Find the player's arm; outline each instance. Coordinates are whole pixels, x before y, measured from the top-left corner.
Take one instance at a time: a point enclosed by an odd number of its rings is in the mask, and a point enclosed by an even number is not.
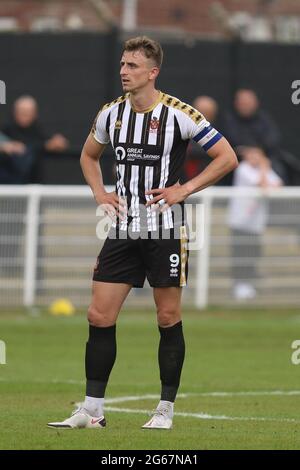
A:
[[[185,200],[188,196],[205,188],[215,183],[228,173],[236,168],[238,164],[238,160],[234,151],[225,138],[221,137],[206,153],[212,158],[212,162],[198,175],[186,183],[182,185],[178,183],[170,187],[154,189],[146,192],[146,194],[151,194],[155,197],[145,205],[157,204],[161,200],[169,206]]]
[[[234,151],[226,139],[223,136],[219,141],[212,146],[206,153],[212,158],[212,162],[198,175],[181,186],[181,190],[186,194],[186,197],[207,187],[214,184],[238,166],[238,161]]]
[[[101,156],[106,146],[106,145],[97,141],[90,133],[83,147],[80,160],[80,164],[85,178],[93,193],[97,204],[103,205],[107,213],[111,216],[115,215],[120,210],[120,203],[119,198],[115,192],[106,192],[103,181],[102,174],[99,162]]]
[[[96,201],[100,203],[101,196],[106,192],[104,187],[101,169],[100,167],[99,160],[106,146],[105,144],[98,143],[90,133],[83,147],[80,160],[80,164],[86,181],[89,185],[94,195]]]

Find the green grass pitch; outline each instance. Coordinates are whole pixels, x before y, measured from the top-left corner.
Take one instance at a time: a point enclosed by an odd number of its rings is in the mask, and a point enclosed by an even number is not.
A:
[[[231,311],[217,309],[200,313],[189,311],[183,313],[186,344],[186,357],[179,397],[176,404],[173,430],[141,430],[141,426],[148,418],[147,412],[156,406],[160,386],[157,362],[158,335],[154,311],[125,311],[121,313],[117,329],[118,343],[118,355],[107,392],[107,428],[103,430],[53,430],[46,427],[46,422],[66,418],[72,410],[72,402],[80,401],[84,396],[84,356],[87,327],[84,314],[78,314],[72,317],[53,317],[45,313],[35,317],[22,312],[1,312],[0,317],[0,339],[6,343],[7,365],[0,365],[0,449],[134,449],[195,449],[300,449],[300,365],[293,365],[291,361],[293,340],[300,339],[300,314],[295,310],[239,310]]]

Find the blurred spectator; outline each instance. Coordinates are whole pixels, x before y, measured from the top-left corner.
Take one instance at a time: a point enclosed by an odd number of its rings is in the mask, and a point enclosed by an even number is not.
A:
[[[26,147],[26,151],[31,154],[31,168],[33,171],[35,166],[38,162],[38,157],[42,151],[55,152],[63,152],[69,147],[69,143],[65,137],[60,134],[56,134],[49,138],[47,138],[38,121],[38,106],[36,100],[30,96],[20,96],[15,102],[13,108],[13,118],[11,122],[3,127],[3,133],[9,138],[15,142],[24,144]],[[21,182],[26,183],[32,178],[27,175],[27,178]]]
[[[38,121],[38,106],[36,100],[30,96],[21,96],[15,101],[13,109],[13,120],[9,125],[4,126],[3,131],[7,136],[15,140],[22,142],[26,145],[30,146],[34,149],[51,151],[52,152],[60,152],[65,150],[69,147],[69,143],[63,135],[59,134],[55,134],[51,137],[47,139]]]
[[[203,95],[199,96],[194,100],[193,105],[196,109],[200,111],[211,124],[215,123],[218,113],[218,105],[216,101],[216,100],[211,97]]]
[[[239,196],[241,197],[233,196],[230,202],[228,220],[231,229],[233,270],[232,274],[234,279],[233,294],[236,299],[250,299],[256,297],[256,291],[255,284],[258,277],[257,268],[257,264],[261,254],[261,238],[267,225],[268,217],[268,200],[263,197]],[[233,183],[235,187],[255,187],[268,188],[281,186],[283,183],[280,177],[272,170],[270,161],[266,156],[262,149],[254,147],[244,148],[243,155],[243,160],[235,172]]]
[[[234,99],[234,106],[232,112],[227,113],[225,123],[226,134],[230,138],[231,144],[235,147],[244,146],[250,146],[257,145],[262,147],[267,152],[276,151],[279,145],[280,139],[280,134],[278,128],[270,117],[260,108],[260,104],[257,95],[253,90],[247,89],[239,89],[236,93]]]
[[[286,183],[288,179],[287,170],[283,160],[284,156],[280,146],[281,135],[277,126],[270,116],[266,112],[260,108],[260,103],[256,94],[253,90],[247,89],[239,89],[235,94],[233,110],[226,115],[224,121],[224,134],[239,156],[241,156],[243,146],[252,146],[262,148],[270,160],[274,169]]]
[[[7,136],[0,132],[0,184],[21,184],[27,181],[29,176],[32,164],[32,153],[26,149],[26,146],[21,142],[11,140]]]

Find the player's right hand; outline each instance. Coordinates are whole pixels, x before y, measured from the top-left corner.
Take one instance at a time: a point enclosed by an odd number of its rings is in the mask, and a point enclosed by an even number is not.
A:
[[[115,192],[104,192],[100,195],[95,198],[97,202],[108,216],[114,221],[115,221],[117,217],[121,220],[125,219],[127,212],[127,207],[126,198],[118,196]]]

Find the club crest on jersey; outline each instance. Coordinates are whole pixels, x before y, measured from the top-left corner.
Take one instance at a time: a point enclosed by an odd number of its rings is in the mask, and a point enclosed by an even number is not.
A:
[[[121,120],[117,120],[115,124],[115,129],[121,129],[122,125],[122,121]]]
[[[157,132],[159,128],[159,119],[158,121],[157,117],[153,117],[150,122],[150,127],[149,131],[152,132]]]

